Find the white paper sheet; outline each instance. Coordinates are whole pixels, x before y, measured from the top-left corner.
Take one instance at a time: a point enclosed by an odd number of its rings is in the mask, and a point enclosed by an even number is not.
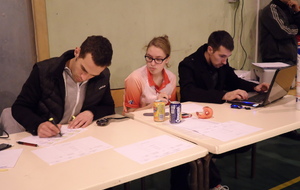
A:
[[[21,154],[23,150],[24,149],[8,149],[10,150],[6,150],[0,151],[0,167],[1,169],[8,168],[13,168],[15,165]]]
[[[77,134],[86,130],[86,128],[69,129],[67,125],[62,125],[61,129],[62,137],[59,136],[59,135],[55,137],[45,138],[41,138],[37,136],[29,136],[19,140],[19,141],[32,143],[34,144],[38,144],[38,146],[47,146],[52,145],[56,143],[61,142]]]
[[[190,119],[186,119],[184,122],[177,124],[176,123],[176,127],[181,127],[188,130],[210,137],[226,142],[227,141],[241,137],[255,132],[261,130],[261,128],[256,127],[244,124],[239,122],[231,121],[221,123],[209,121],[195,118],[188,118]]]
[[[50,165],[53,165],[59,163],[64,162],[84,156],[112,148],[112,146],[100,140],[93,137],[86,137],[84,138],[65,143],[63,143],[43,148],[31,151],[35,154]]]
[[[141,164],[144,164],[157,159],[185,150],[193,147],[197,145],[194,144],[186,141],[173,137],[167,135],[164,135],[156,137],[146,140],[142,141],[115,149],[115,151],[116,151],[125,156]]]
[[[193,103],[188,103],[190,104],[182,104],[182,113],[189,113],[202,112],[203,110],[203,106]]]

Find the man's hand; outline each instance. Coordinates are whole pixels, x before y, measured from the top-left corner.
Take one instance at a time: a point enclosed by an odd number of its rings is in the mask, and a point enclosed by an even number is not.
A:
[[[83,128],[88,126],[88,125],[92,123],[93,119],[94,116],[92,112],[87,110],[87,111],[82,112],[77,115],[75,119],[74,119],[69,123],[68,128]]]
[[[254,90],[257,92],[267,92],[269,88],[270,84],[266,83],[262,83],[254,87]]]
[[[56,125],[60,128],[57,128],[55,125],[48,121],[41,123],[38,127],[38,136],[42,138],[51,137],[58,135],[60,131],[61,126],[60,124]]]
[[[292,10],[296,13],[299,12],[300,9],[299,6],[298,2],[294,0],[291,0],[287,2],[287,3]]]
[[[224,100],[228,100],[228,101],[232,100],[237,99],[241,100],[248,99],[248,94],[247,92],[243,90],[238,89],[233,91],[228,92],[224,95],[222,99]]]

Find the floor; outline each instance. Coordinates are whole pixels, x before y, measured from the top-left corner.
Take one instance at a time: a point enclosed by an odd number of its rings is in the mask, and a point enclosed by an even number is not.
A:
[[[251,164],[251,155],[249,151],[238,155],[238,178],[235,178],[234,155],[219,159],[216,162],[222,176],[223,184],[229,186],[230,190],[281,190],[279,189],[288,190],[300,190],[300,141],[293,140],[282,136],[279,136],[257,143],[256,160],[256,169],[254,178],[251,178],[250,174]],[[168,190],[170,187],[169,182],[170,174],[170,170],[166,170],[146,177],[146,190]],[[131,190],[141,190],[141,180],[135,180],[130,183]],[[115,187],[112,190],[124,190],[123,185]]]

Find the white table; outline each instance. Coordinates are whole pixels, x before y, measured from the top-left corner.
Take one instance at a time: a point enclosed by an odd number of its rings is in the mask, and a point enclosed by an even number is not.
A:
[[[118,153],[113,148],[104,151],[50,166],[34,154],[31,151],[42,147],[33,147],[16,144],[16,141],[30,135],[27,131],[22,133],[12,134],[9,140],[0,139],[0,142],[14,144],[14,148],[22,148],[24,149],[15,167],[7,170],[0,172],[1,189],[17,190],[21,189],[40,190],[56,190],[103,189],[115,186],[121,184],[180,165],[186,163],[196,160],[208,154],[207,149],[198,146],[167,156],[163,157],[151,162],[144,164],[140,164]],[[162,131],[136,121],[131,119],[127,119],[122,121],[117,121],[111,122],[107,127],[99,127],[94,123],[89,126],[87,130],[65,141],[69,141],[89,136],[95,137],[111,145],[115,148],[120,147],[155,137],[168,134]]]
[[[153,111],[151,109],[133,112],[128,114],[136,120],[152,126],[159,129],[182,138],[188,140],[208,149],[211,154],[207,155],[204,159],[200,159],[204,162],[205,181],[204,179],[205,189],[208,189],[209,180],[208,179],[208,167],[212,154],[221,154],[233,150],[271,138],[300,128],[300,111],[296,110],[295,100],[295,96],[288,95],[277,101],[264,107],[254,108],[250,110],[242,109],[236,109],[230,108],[230,104],[226,103],[222,104],[202,103],[195,103],[204,106],[208,106],[212,108],[214,112],[213,116],[214,117],[208,120],[219,122],[235,121],[263,129],[256,132],[225,142],[189,131],[182,129],[170,124],[167,117],[165,122],[155,122],[152,117],[142,115]],[[192,102],[188,102],[181,104],[184,106]],[[196,117],[196,113],[192,113],[194,118]]]
[[[265,107],[254,108],[250,110],[242,109],[236,109],[230,108],[230,104],[226,103],[222,104],[202,103],[195,103],[204,106],[208,106],[212,108],[214,112],[213,117],[209,120],[218,122],[235,121],[263,129],[253,133],[242,137],[225,142],[212,138],[203,136],[199,134],[180,129],[174,125],[169,124],[167,116],[165,122],[155,122],[151,116],[145,116],[142,114],[152,112],[151,109],[134,112],[130,113],[134,119],[162,130],[182,138],[186,139],[206,148],[213,154],[219,154],[261,141],[300,128],[300,111],[296,110],[295,103],[295,97],[291,95],[288,95],[283,98]],[[183,107],[191,102],[182,103]],[[193,117],[197,117],[195,113],[192,113]]]

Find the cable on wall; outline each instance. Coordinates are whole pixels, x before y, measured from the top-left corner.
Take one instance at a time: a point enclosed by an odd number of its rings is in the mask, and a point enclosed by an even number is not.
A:
[[[239,45],[240,44],[242,49],[245,56],[241,69],[242,70],[244,68],[247,58],[248,55],[243,45],[242,41],[242,37],[244,26],[243,14],[244,10],[244,0],[239,0],[237,2],[237,4],[234,15],[234,24],[233,35],[233,39],[235,38],[236,32],[236,24],[237,16],[237,12],[241,4],[241,26],[239,41]],[[241,3],[239,2],[241,1]]]
[[[241,24],[240,39],[240,44],[245,55],[244,61],[242,66],[241,69],[242,71],[244,67],[247,59],[248,54],[247,53],[247,52],[244,47],[242,41],[242,37],[244,25],[243,17],[244,5],[244,0],[240,0],[242,1],[241,14]]]
[[[236,17],[238,8],[239,8],[240,3],[238,0],[237,4],[238,3],[235,10],[234,17],[234,27],[233,36],[233,40],[235,38],[236,26]]]

